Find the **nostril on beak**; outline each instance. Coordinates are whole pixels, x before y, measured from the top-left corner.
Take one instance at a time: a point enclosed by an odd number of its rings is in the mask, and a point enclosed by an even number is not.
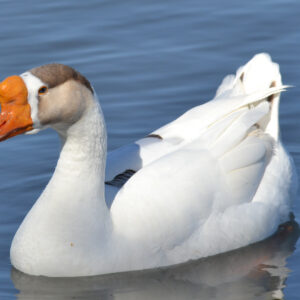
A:
[[[4,126],[7,122],[5,119],[4,121],[0,123],[0,127]]]

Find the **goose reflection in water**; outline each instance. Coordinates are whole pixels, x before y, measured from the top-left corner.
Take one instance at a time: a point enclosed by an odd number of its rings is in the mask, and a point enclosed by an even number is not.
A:
[[[127,300],[141,299],[145,300],[160,299],[217,299],[228,300],[237,299],[242,300],[249,299],[282,299],[286,280],[289,270],[285,267],[287,257],[291,255],[294,250],[300,232],[298,224],[293,220],[280,226],[277,232],[269,238],[261,242],[237,250],[207,258],[171,267],[146,271],[132,272],[90,277],[66,278],[51,278],[30,276],[13,269],[11,276],[15,287],[19,292],[16,298],[20,300],[50,299],[54,300],[65,299],[118,299]]]

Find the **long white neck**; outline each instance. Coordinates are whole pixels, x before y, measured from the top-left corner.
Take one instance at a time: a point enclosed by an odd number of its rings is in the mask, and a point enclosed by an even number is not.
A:
[[[62,142],[62,148],[55,172],[45,191],[46,192],[53,187],[50,186],[55,185],[55,193],[57,196],[57,188],[63,189],[65,196],[70,198],[74,201],[95,201],[103,203],[103,211],[107,210],[104,199],[104,180],[106,156],[106,133],[104,119],[99,105],[95,101],[86,111],[80,120],[66,130],[62,130],[61,128],[57,128]],[[74,188],[78,189],[76,194],[74,194]]]
[[[111,234],[111,217],[104,198],[104,181],[106,153],[106,134],[104,120],[100,107],[96,101],[91,101],[80,120],[66,130],[62,128],[57,128],[62,140],[62,148],[59,160],[53,176],[42,194],[24,220],[14,239],[11,250],[12,263],[19,269],[32,274],[39,274],[39,270],[47,271],[54,276],[64,275],[64,268],[70,273],[79,271],[77,258],[97,256],[106,256],[108,251],[108,241]],[[48,249],[55,252],[49,255],[49,261],[44,257],[42,261],[39,256],[44,256]],[[23,265],[24,261],[28,261],[23,257],[27,257],[32,265],[32,269],[27,265]],[[55,257],[60,261],[61,266],[57,266],[57,261],[50,262]],[[47,262],[44,266],[39,263],[35,260]],[[89,268],[86,273],[93,272]],[[89,264],[79,262],[84,266]],[[74,255],[69,255],[71,250]],[[50,269],[53,264],[53,270]],[[56,249],[53,245],[57,245]]]
[[[66,130],[58,129],[62,142],[62,150],[53,176],[42,196],[47,198],[47,202],[49,199],[60,202],[60,205],[70,205],[73,211],[77,205],[79,209],[96,209],[100,219],[105,220],[108,214],[108,210],[105,203],[104,186],[104,182],[106,155],[106,133],[104,119],[100,107],[97,102],[93,102],[87,109],[80,120]]]

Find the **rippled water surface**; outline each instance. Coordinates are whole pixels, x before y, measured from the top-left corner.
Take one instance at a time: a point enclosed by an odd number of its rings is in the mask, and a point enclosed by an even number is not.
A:
[[[0,80],[11,74],[19,74],[35,66],[51,62],[59,62],[73,66],[89,78],[98,94],[106,118],[110,150],[139,138],[175,118],[190,108],[212,98],[216,88],[225,75],[233,72],[258,52],[267,52],[280,64],[284,83],[295,86],[282,96],[280,119],[283,140],[295,160],[298,172],[300,168],[300,17],[300,2],[296,0],[228,1],[188,1],[88,0],[16,1],[0,0]],[[0,186],[0,299],[132,299],[270,299],[274,298],[297,299],[300,289],[300,252],[296,244],[298,231],[295,224],[293,233],[283,232],[264,242],[241,250],[177,268],[143,273],[76,279],[53,280],[26,276],[12,269],[9,260],[9,249],[11,240],[21,221],[40,193],[52,174],[58,156],[59,146],[56,134],[49,129],[35,136],[21,136],[0,144],[1,165]],[[293,210],[299,223],[300,205],[297,201]]]

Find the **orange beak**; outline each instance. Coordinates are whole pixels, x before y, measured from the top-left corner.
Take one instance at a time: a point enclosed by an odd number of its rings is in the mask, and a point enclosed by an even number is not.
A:
[[[14,75],[7,78],[2,82],[0,84],[0,102],[1,106],[0,123],[0,142],[14,136],[21,134],[33,129],[33,122],[31,118],[31,109],[27,99],[28,93],[27,88],[22,78],[19,76]]]

